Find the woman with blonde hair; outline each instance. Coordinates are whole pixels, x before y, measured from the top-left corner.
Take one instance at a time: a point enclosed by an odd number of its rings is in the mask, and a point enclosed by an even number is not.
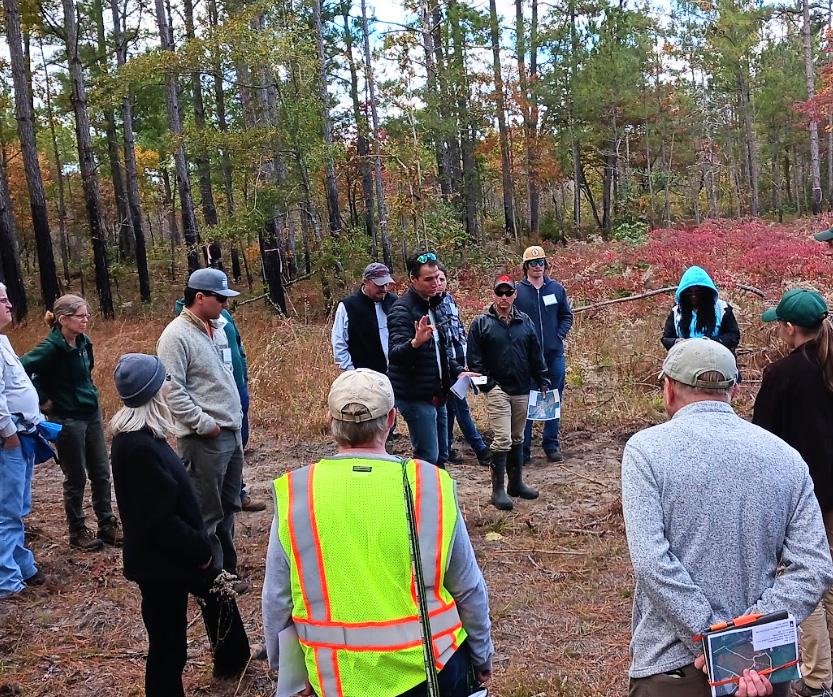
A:
[[[119,522],[112,512],[110,471],[99,403],[99,392],[92,380],[94,360],[92,343],[86,333],[92,312],[84,298],[76,295],[64,295],[57,299],[51,311],[47,311],[44,318],[51,331],[47,337],[20,359],[38,392],[41,409],[53,421],[62,424],[63,428],[56,442],[59,461],[64,475],[63,496],[71,546],[86,551],[100,550],[104,543],[120,546],[122,538]],[[83,501],[88,477],[90,481],[93,508],[97,519],[98,530],[96,535],[86,526]]]
[[[184,697],[182,673],[187,657],[187,612],[189,592],[197,596],[213,652],[215,678],[233,678],[240,674],[249,661],[249,644],[233,595],[218,592],[224,575],[214,559],[193,486],[182,462],[165,440],[173,431],[172,418],[164,399],[169,383],[163,362],[156,356],[132,353],[121,356],[114,373],[116,388],[124,404],[109,423],[113,436],[111,453],[115,490],[124,525],[123,563],[125,577],[138,584],[142,597],[141,610],[148,637],[145,689],[147,697]]]

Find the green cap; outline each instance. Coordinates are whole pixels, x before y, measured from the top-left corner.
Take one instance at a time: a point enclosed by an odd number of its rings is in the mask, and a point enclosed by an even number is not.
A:
[[[828,314],[828,307],[823,297],[818,293],[808,289],[794,288],[784,294],[776,307],[765,311],[762,315],[762,321],[769,322],[777,320],[788,322],[801,327],[812,328],[818,326]]]
[[[679,342],[671,348],[662,366],[662,374],[680,383],[693,387],[703,389],[726,390],[737,382],[738,372],[735,356],[730,350],[718,342],[705,338],[694,338]],[[723,379],[715,382],[702,380],[703,374],[717,372]]]
[[[814,235],[814,239],[821,242],[827,242],[833,240],[833,227],[832,227]]]

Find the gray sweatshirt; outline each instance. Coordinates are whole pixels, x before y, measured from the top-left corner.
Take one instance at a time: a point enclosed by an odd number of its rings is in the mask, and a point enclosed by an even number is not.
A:
[[[157,343],[157,352],[171,378],[171,388],[166,400],[175,421],[175,432],[178,437],[195,434],[204,436],[214,430],[215,424],[223,428],[239,430],[242,424],[242,408],[232,369],[231,350],[223,327],[227,321],[221,317],[211,322],[213,336],[209,336],[205,325],[186,308],[164,330]]]
[[[691,638],[711,624],[750,612],[789,611],[798,622],[804,621],[833,582],[833,569],[821,515],[807,467],[796,451],[774,435],[739,418],[728,403],[705,400],[683,407],[668,422],[640,431],[627,442],[622,461],[622,502],[628,543],[636,580],[633,607],[630,677],[645,677],[689,665],[703,648]],[[786,566],[782,573],[775,575],[780,562]]]
[[[443,584],[455,601],[462,624],[468,635],[467,640],[474,666],[480,670],[491,670],[493,652],[487,590],[483,576],[477,563],[462,515],[458,508],[457,520]],[[262,594],[262,607],[265,641],[270,668],[279,670],[279,633],[292,623],[292,600],[290,584],[290,565],[288,557],[279,540],[277,531],[278,507],[275,501],[275,515],[270,532],[266,562],[266,570]],[[399,461],[397,457],[368,454],[361,457]],[[356,457],[356,453],[342,456],[337,455],[330,458]]]

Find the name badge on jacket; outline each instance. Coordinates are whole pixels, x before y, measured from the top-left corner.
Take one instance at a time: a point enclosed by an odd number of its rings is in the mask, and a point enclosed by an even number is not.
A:
[[[227,366],[232,364],[232,352],[230,348],[222,348],[222,360]]]
[[[545,306],[549,306],[557,304],[557,300],[554,294],[548,294],[543,296],[543,301]]]

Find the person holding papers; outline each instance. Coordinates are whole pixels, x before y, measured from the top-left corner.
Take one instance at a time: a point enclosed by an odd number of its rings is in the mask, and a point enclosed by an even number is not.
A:
[[[706,697],[712,693],[704,669],[703,643],[694,639],[710,627],[746,614],[786,612],[800,624],[812,611],[833,582],[833,567],[809,470],[798,453],[779,438],[737,416],[730,404],[737,382],[737,365],[732,351],[716,341],[696,337],[673,345],[663,364],[663,402],[670,421],[639,431],[626,444],[622,460],[622,503],[626,534],[635,578],[633,608],[629,697]],[[756,674],[752,662],[737,675],[738,696],[789,695],[790,684]]]
[[[833,419],[833,327],[828,318],[828,307],[821,295],[812,290],[797,288],[785,293],[776,308],[767,310],[761,318],[766,322],[777,322],[778,336],[792,352],[765,368],[760,389],[755,402],[753,422],[774,434],[796,449],[808,466],[827,532],[828,541],[833,540]],[[833,625],[833,593],[828,592],[820,604],[801,626],[803,678],[793,687],[795,694],[804,697],[830,696],[832,679],[830,629]]]
[[[512,510],[513,503],[510,497],[533,499],[538,498],[538,491],[527,486],[522,482],[524,429],[526,423],[530,388],[538,388],[544,395],[550,388],[549,375],[532,320],[515,307],[516,287],[512,279],[505,275],[498,278],[494,285],[494,302],[486,312],[476,317],[470,328],[467,350],[467,363],[469,370],[487,376],[488,380],[482,388],[487,397],[487,409],[494,436],[492,444],[492,488],[491,503],[500,510]],[[508,487],[504,489],[506,472],[510,477]]]

